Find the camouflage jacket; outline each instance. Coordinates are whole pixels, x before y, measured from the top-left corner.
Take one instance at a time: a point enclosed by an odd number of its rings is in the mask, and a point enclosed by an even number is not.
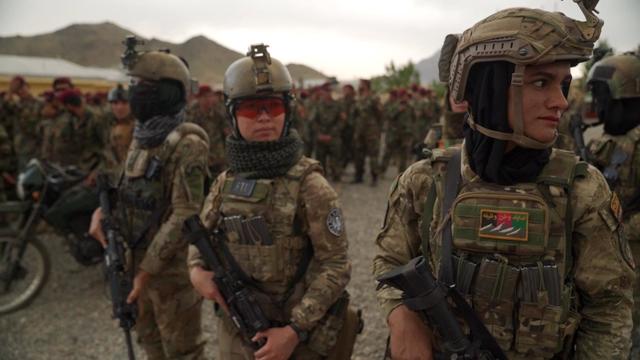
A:
[[[204,179],[208,172],[206,158],[208,142],[207,136],[201,128],[190,123],[183,123],[170,133],[162,145],[150,149],[140,148],[135,138],[127,155],[123,176],[118,187],[118,202],[114,214],[129,244],[142,240],[134,250],[134,262],[137,267],[153,275],[176,275],[184,278],[186,274],[187,243],[181,235],[182,222],[189,216],[199,211],[203,198]],[[162,164],[157,167],[159,173],[149,176],[151,162],[156,157]],[[146,223],[159,208],[163,211],[157,223],[151,224]]]
[[[196,124],[203,128],[209,136],[209,150],[208,161],[209,167],[221,169],[226,166],[225,153],[225,142],[226,136],[229,131],[227,128],[226,113],[220,112],[219,108],[214,107],[204,114],[196,104],[188,110],[187,120]]]
[[[43,105],[41,101],[33,97],[29,97],[21,100],[14,105],[11,113],[13,144],[14,149],[18,162],[18,169],[22,169],[31,158],[39,157],[42,139],[42,127],[40,123],[41,118],[40,113]]]
[[[131,143],[133,138],[133,133],[135,126],[135,119],[131,115],[122,120],[117,120],[112,113],[109,113],[104,116],[104,123],[109,126],[108,141],[104,151],[104,156],[105,160],[103,165],[106,172],[115,175],[120,173],[128,152]]]
[[[233,194],[230,190],[234,179],[233,174],[223,172],[212,186],[202,208],[201,219],[208,228],[223,227],[228,237],[228,244],[230,251],[244,272],[275,301],[285,302],[284,316],[304,329],[312,329],[343,292],[350,278],[351,266],[347,253],[348,243],[337,195],[323,176],[318,161],[303,157],[286,175],[272,179],[259,179],[250,199]],[[222,213],[227,217],[237,215],[247,219],[260,215],[264,218],[271,238],[269,246],[265,241],[253,242],[249,245],[226,226]],[[305,252],[312,248],[312,257],[303,279],[294,285],[296,290],[289,298],[280,298],[288,294]],[[193,246],[189,247],[189,266],[204,266],[198,250]]]
[[[373,95],[371,95],[364,97],[360,97],[356,102],[354,108],[354,118],[355,136],[357,137],[378,138],[382,129],[382,116],[378,98]]]
[[[582,319],[577,326],[575,333],[576,359],[627,359],[630,343],[632,296],[632,286],[634,279],[633,262],[628,245],[621,234],[619,205],[609,189],[601,173],[595,167],[584,167],[584,177],[575,178],[570,192],[572,211],[572,238],[567,241],[573,254],[573,266],[569,274],[569,282],[575,285],[578,306],[574,305]],[[373,274],[378,276],[422,254],[429,260],[432,269],[438,269],[440,264],[439,251],[441,247],[441,237],[431,235],[424,246],[421,229],[427,195],[434,184],[440,183],[446,169],[446,163],[439,161],[435,154],[431,159],[420,161],[414,164],[395,180],[390,193],[383,227],[376,240],[377,251],[373,264]],[[510,359],[550,358],[554,355],[547,352],[545,356],[526,356],[511,347],[525,340],[529,350],[541,349],[547,340],[546,330],[558,341],[558,331],[569,329],[563,325],[559,325],[549,319],[533,321],[540,326],[534,329],[528,329],[529,323],[520,323],[521,318],[538,312],[515,311],[522,303],[510,303],[514,309],[510,316],[518,317],[507,328],[490,325],[489,329],[498,341],[504,336],[515,342],[500,343]],[[384,286],[377,293],[378,302],[385,317],[396,307],[402,303],[401,292]],[[467,156],[463,150],[461,171],[462,177],[462,189],[474,184],[487,185],[473,173],[468,163]],[[442,213],[441,208],[442,188],[437,185],[432,222],[424,225],[431,232],[438,227]],[[566,195],[561,188],[549,187],[550,195],[556,202]],[[536,183],[514,184],[515,193],[521,188],[536,189]],[[473,305],[477,313],[483,305],[474,299],[477,294],[472,292]],[[556,164],[557,149],[553,151],[549,164]],[[518,264],[518,257],[503,254],[509,261],[514,260]],[[494,318],[486,317],[481,320],[493,324]],[[540,332],[534,340],[528,338],[534,332]],[[526,240],[522,246],[530,246],[533,240]],[[454,232],[454,244],[459,240],[458,233]],[[556,224],[556,232],[563,233],[564,225],[558,229]],[[509,331],[516,332],[515,338],[510,337]],[[494,330],[507,332],[495,334]],[[562,220],[555,223],[563,224]]]
[[[313,108],[309,118],[311,123],[314,127],[314,133],[317,135],[323,134],[327,135],[331,135],[334,140],[340,140],[340,135],[345,125],[345,120],[342,119],[342,110],[340,105],[336,100],[331,100],[327,102],[322,102]]]
[[[640,125],[623,135],[615,136],[605,133],[600,138],[592,140],[589,145],[589,148],[594,157],[594,164],[606,174],[610,173],[617,178],[611,180],[612,184],[610,184],[619,195],[623,202],[627,201],[635,195],[640,187]],[[614,154],[616,151],[621,154],[619,164],[613,164]]]
[[[92,170],[101,165],[103,161],[103,153],[106,143],[107,132],[102,123],[92,112],[85,110],[84,118],[80,119],[68,112],[64,112],[50,122],[46,127],[42,147],[42,154],[43,158],[52,162],[65,166],[73,165],[87,172]]]

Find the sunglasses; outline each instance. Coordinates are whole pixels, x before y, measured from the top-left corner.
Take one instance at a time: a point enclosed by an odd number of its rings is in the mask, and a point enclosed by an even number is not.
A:
[[[275,117],[285,113],[285,103],[283,99],[277,98],[259,98],[257,99],[247,99],[241,100],[234,106],[235,115],[250,118],[257,118],[260,113],[264,110],[270,117]]]

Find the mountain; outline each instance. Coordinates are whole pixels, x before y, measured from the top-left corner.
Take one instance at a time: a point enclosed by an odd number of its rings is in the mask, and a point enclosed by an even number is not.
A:
[[[434,80],[437,82],[439,81],[438,72],[438,62],[440,55],[439,49],[437,52],[430,56],[416,63],[415,66],[420,74],[420,82],[425,85],[431,84]]]
[[[229,49],[202,35],[192,37],[180,45],[154,38],[150,39],[145,39],[137,35],[132,31],[122,28],[110,21],[96,24],[74,24],[51,33],[27,37],[23,36],[0,37],[0,53],[14,55],[49,57],[65,59],[81,65],[88,66],[111,68],[120,68],[120,56],[123,51],[122,41],[128,35],[135,35],[145,41],[141,49],[157,49],[161,48],[170,49],[172,53],[182,56],[188,61],[192,74],[202,83],[221,85],[225,69],[234,61],[244,55]],[[327,78],[323,74],[307,66],[298,64],[290,64],[293,78]]]

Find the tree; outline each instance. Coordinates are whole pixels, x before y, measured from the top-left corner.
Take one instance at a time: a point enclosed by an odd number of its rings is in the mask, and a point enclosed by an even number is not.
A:
[[[411,61],[410,61],[405,65],[397,67],[392,60],[388,65],[385,66],[385,75],[373,78],[372,83],[374,91],[379,92],[388,92],[393,89],[398,88],[406,88],[415,83],[419,83],[420,79],[420,75]]]

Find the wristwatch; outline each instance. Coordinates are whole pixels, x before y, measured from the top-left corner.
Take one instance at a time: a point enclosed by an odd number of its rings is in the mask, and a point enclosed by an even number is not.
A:
[[[289,325],[294,331],[297,335],[299,340],[299,342],[304,343],[308,340],[309,335],[308,331],[304,330],[301,329],[295,322],[291,321]]]

